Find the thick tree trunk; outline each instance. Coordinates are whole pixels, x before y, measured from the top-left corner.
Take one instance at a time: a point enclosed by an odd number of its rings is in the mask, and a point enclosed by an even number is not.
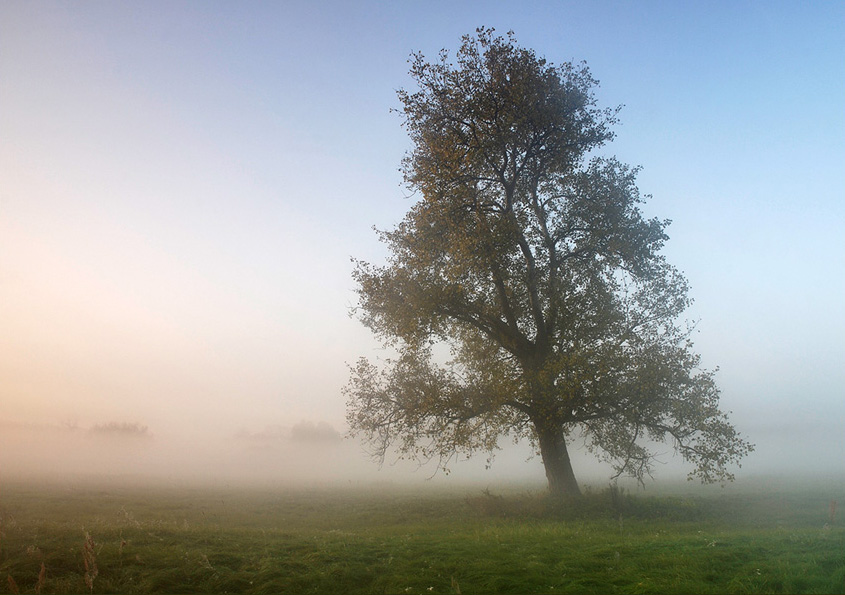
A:
[[[581,493],[572,468],[566,445],[565,439],[561,430],[547,430],[541,431],[538,427],[538,439],[542,458],[547,476],[550,494],[557,496],[579,496]]]

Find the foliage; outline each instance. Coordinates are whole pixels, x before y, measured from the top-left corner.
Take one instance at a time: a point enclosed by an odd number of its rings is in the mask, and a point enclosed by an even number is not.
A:
[[[727,468],[751,450],[718,408],[719,393],[711,371],[701,370],[690,341],[691,329],[676,322],[689,303],[686,279],[660,255],[669,221],[645,218],[639,207],[644,201],[636,185],[637,169],[594,153],[612,138],[617,110],[598,108],[594,93],[597,84],[584,64],[555,66],[489,29],[478,29],[476,36],[465,36],[453,65],[445,49],[435,63],[415,54],[410,71],[420,89],[398,92],[413,148],[402,163],[406,182],[421,197],[394,230],[379,233],[391,256],[383,267],[357,261],[354,278],[358,285],[360,318],[399,355],[380,368],[363,357],[352,369],[346,392],[351,433],[363,433],[380,460],[395,446],[403,456],[437,460],[443,469],[459,453],[494,452],[502,435],[532,439],[542,456],[552,491],[578,493],[566,446],[577,438],[618,471],[641,479],[650,472],[653,456],[646,441],[669,441],[694,467],[693,475],[705,482],[733,479]],[[438,344],[448,345],[452,358],[446,363],[434,356]]]

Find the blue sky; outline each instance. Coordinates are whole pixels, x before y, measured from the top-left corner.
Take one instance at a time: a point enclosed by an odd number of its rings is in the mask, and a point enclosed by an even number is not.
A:
[[[396,89],[409,86],[407,57],[416,50],[432,57],[481,25],[514,31],[519,42],[554,62],[585,60],[601,83],[597,96],[604,107],[624,104],[616,139],[606,151],[643,168],[639,178],[648,214],[673,220],[666,255],[688,275],[695,303],[688,316],[699,321],[696,344],[707,367],[718,367],[725,407],[759,449],[747,466],[762,468],[789,450],[825,452],[842,461],[841,420],[845,418],[845,316],[842,309],[845,283],[845,2],[709,2],[417,2],[41,2],[8,2],[0,7],[0,418],[22,422],[96,424],[114,420],[141,421],[164,434],[189,422],[199,432],[217,433],[311,420],[343,425],[346,366],[360,355],[379,356],[379,346],[347,312],[354,301],[350,256],[378,261],[384,254],[370,227],[390,228],[413,203],[400,184],[399,163],[409,144],[396,113]]]

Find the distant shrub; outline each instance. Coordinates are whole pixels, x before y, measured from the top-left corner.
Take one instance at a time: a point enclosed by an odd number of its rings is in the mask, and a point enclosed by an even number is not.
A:
[[[290,427],[275,425],[268,426],[258,432],[253,432],[242,429],[234,435],[237,440],[255,445],[264,447],[294,443],[333,443],[342,441],[342,434],[329,424],[324,422],[315,423],[308,421],[302,421]]]
[[[151,437],[148,427],[135,422],[131,423],[123,422],[110,422],[106,424],[95,425],[88,430],[90,435],[104,437],[124,437],[147,438]]]
[[[258,444],[270,444],[284,441],[288,437],[286,429],[279,425],[271,425],[258,432],[251,432],[245,429],[239,430],[235,435],[235,439]]]
[[[339,442],[342,438],[340,433],[329,424],[325,422],[318,422],[317,424],[307,421],[302,421],[291,428],[291,439],[298,442]]]

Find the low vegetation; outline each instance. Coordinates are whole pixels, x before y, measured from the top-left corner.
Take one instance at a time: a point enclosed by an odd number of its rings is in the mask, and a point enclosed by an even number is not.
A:
[[[89,435],[106,437],[109,436],[123,437],[144,438],[149,438],[152,436],[147,426],[134,422],[111,422],[104,424],[94,425],[89,430]]]
[[[4,482],[0,487],[0,591],[23,593],[564,593],[829,593],[845,591],[845,533],[832,500],[842,500],[843,484],[794,491],[756,488],[748,491],[710,492],[706,496],[633,494],[617,488],[589,491],[579,500],[550,499],[540,492],[480,490],[413,493],[406,489],[273,489],[164,487],[133,487],[89,483],[42,485]]]

